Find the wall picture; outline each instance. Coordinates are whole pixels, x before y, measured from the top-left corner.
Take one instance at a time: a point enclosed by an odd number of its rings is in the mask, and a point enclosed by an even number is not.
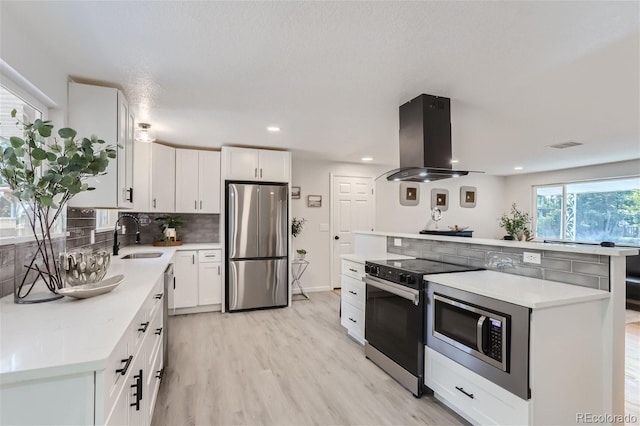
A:
[[[419,203],[419,196],[420,194],[419,189],[419,185],[416,183],[402,182],[400,185],[400,204],[404,206],[417,206]]]
[[[446,189],[439,189],[435,188],[431,190],[431,210],[437,207],[440,211],[444,211],[448,210],[449,200],[449,191]]]
[[[322,196],[320,195],[308,195],[307,198],[307,206],[310,207],[321,207],[322,200]]]
[[[292,186],[291,193],[291,198],[294,199],[300,199],[301,197],[301,187],[297,186]]]
[[[472,208],[476,206],[477,194],[477,188],[469,186],[461,186],[460,189],[460,206],[464,208]]]

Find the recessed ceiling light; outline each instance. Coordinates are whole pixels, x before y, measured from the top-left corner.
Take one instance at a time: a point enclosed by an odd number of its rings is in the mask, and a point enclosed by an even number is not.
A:
[[[521,166],[516,166],[515,165],[514,170],[523,170],[523,167]]]
[[[452,159],[451,162],[452,164],[457,163],[460,161],[456,159]]]
[[[456,173],[457,174],[453,174],[452,177],[456,178],[460,176],[460,175]]]
[[[430,182],[430,180],[429,179],[426,179],[422,182],[428,183],[426,182]]]
[[[268,126],[266,130],[272,133],[276,133],[281,131],[280,127],[276,126]]]
[[[426,172],[422,172],[418,174],[420,175],[419,176],[423,177],[428,175],[427,174]]]
[[[395,178],[392,180],[396,181],[400,181],[400,178]]]
[[[362,157],[361,160],[364,161],[372,161],[373,159],[372,157],[366,156],[367,157]]]

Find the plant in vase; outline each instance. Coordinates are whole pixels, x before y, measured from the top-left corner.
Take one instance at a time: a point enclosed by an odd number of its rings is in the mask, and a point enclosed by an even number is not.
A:
[[[304,224],[306,223],[306,219],[302,218],[293,217],[291,223],[291,234],[293,238],[295,238],[300,235],[303,229]],[[297,258],[301,260],[305,257],[306,253],[307,253],[305,249],[296,249]]]
[[[164,215],[155,219],[155,220],[160,222],[159,226],[162,236],[159,241],[163,241],[166,243],[173,241],[178,241],[177,233],[177,229],[183,226],[183,221],[181,216]]]
[[[57,131],[61,143],[55,138],[48,144],[47,139],[52,135],[53,129],[51,122],[38,119],[32,123],[16,118],[17,112],[14,108],[11,112],[11,117],[16,119],[16,125],[23,131],[23,137],[11,136],[7,144],[1,142],[0,157],[0,182],[10,188],[14,197],[21,203],[35,240],[35,253],[24,259],[25,275],[15,273],[16,281],[14,285],[14,302],[19,303],[33,303],[57,299],[63,296],[56,291],[64,286],[61,268],[58,262],[59,251],[52,240],[52,234],[56,221],[65,210],[67,202],[80,192],[96,189],[83,182],[86,178],[104,174],[110,159],[116,159],[116,147],[94,136],[76,139],[77,132],[70,128],[62,128]],[[44,284],[47,290],[44,295],[33,291],[39,283]]]
[[[516,203],[513,203],[509,214],[503,214],[499,220],[499,226],[505,229],[509,238],[505,237],[505,239],[515,239],[520,241],[524,240],[529,241],[533,239],[529,226],[531,225],[531,219],[530,215],[517,209]]]
[[[298,259],[301,260],[303,260],[305,257],[307,253],[308,252],[304,249],[297,249],[296,251]]]

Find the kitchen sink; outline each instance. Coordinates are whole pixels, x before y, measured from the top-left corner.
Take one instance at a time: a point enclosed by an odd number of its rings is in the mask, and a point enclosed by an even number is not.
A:
[[[138,252],[136,253],[132,253],[124,256],[120,259],[137,259],[156,258],[162,256],[163,252]]]

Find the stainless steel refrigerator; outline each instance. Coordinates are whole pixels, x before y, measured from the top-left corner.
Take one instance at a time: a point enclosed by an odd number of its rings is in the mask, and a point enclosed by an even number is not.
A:
[[[286,184],[268,184],[227,182],[226,187],[225,201],[226,207],[226,301],[226,309],[231,312],[239,310],[287,306],[288,302],[288,188]]]

